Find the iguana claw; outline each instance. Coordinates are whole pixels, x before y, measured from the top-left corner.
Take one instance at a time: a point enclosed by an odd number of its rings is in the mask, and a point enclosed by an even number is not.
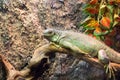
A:
[[[113,66],[109,64],[107,65],[105,65],[104,68],[106,69],[106,73],[109,79],[110,78],[114,80],[116,80],[115,73],[114,71],[116,71],[116,68]]]

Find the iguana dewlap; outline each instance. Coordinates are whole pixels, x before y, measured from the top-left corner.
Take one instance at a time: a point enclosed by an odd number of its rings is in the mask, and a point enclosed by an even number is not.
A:
[[[48,29],[43,32],[43,36],[50,41],[61,46],[62,47],[70,50],[74,52],[73,54],[76,54],[74,55],[79,56],[79,54],[86,54],[92,56],[92,57],[97,56],[98,56],[99,60],[104,62],[104,60],[110,59],[108,60],[116,63],[120,63],[120,53],[117,52],[106,45],[102,42],[96,39],[92,38],[92,37],[85,34],[76,32],[68,31],[64,31],[52,29]]]

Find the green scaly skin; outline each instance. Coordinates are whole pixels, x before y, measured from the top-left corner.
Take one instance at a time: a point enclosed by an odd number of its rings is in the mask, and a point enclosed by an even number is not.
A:
[[[93,57],[97,56],[100,60],[106,63],[108,63],[108,60],[107,62],[103,60],[109,59],[109,61],[117,63],[120,63],[120,53],[117,52],[106,45],[102,42],[91,37],[85,34],[76,32],[68,31],[64,31],[52,29],[48,29],[44,31],[43,34],[45,38],[54,43],[61,46],[62,47],[70,50],[74,52],[74,54],[72,55],[79,56],[79,54],[88,55]],[[102,55],[98,54],[101,53],[102,53]]]

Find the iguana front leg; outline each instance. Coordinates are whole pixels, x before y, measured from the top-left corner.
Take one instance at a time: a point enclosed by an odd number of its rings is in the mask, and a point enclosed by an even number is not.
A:
[[[111,64],[110,66],[110,61],[108,56],[106,54],[105,50],[99,50],[98,54],[98,58],[101,63],[103,63],[106,70],[107,75],[108,73],[108,78],[114,77],[112,78],[115,80],[115,75],[114,70],[116,70]]]

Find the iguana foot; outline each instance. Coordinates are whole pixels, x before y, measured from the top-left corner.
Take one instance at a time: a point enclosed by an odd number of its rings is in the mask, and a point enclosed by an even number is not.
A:
[[[116,71],[116,68],[110,64],[106,65],[104,67],[106,71],[105,71],[107,75],[107,77],[111,79],[116,80],[115,74],[114,71]]]
[[[100,50],[98,53],[98,57],[101,63],[103,63],[104,67],[106,71],[105,71],[108,76],[108,78],[113,78],[113,80],[115,80],[115,75],[114,71],[116,71],[116,68],[111,65],[110,62],[110,61],[107,55],[106,56],[106,52],[104,50]]]

